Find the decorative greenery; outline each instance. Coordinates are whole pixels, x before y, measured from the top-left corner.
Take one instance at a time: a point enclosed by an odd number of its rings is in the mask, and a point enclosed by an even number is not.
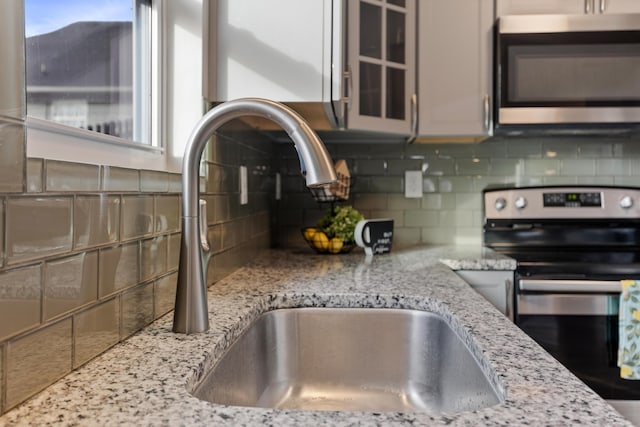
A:
[[[327,212],[327,213],[319,222],[317,226],[330,238],[337,237],[342,240],[345,244],[354,243],[354,232],[356,224],[360,221],[364,219],[364,216],[350,206],[335,206]]]

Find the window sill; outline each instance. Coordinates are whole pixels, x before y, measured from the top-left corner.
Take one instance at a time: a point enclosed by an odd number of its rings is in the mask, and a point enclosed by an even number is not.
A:
[[[26,124],[27,132],[27,157],[66,161],[89,164],[105,165],[136,169],[153,170],[171,172],[180,172],[180,159],[168,156],[167,149],[129,142],[116,137],[86,130],[73,128],[48,121],[27,116]]]

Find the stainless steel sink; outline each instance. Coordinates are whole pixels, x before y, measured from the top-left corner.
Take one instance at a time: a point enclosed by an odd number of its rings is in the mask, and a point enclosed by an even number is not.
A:
[[[477,409],[498,404],[504,397],[498,395],[470,351],[442,317],[429,312],[402,309],[296,308],[267,312],[255,320],[230,347],[192,393],[202,400],[225,405],[311,410],[394,411],[456,412]]]

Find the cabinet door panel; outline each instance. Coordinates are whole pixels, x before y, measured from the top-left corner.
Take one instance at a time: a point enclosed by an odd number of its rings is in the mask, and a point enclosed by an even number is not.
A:
[[[636,0],[595,0],[596,13],[640,13],[640,1]]]
[[[492,90],[491,75],[493,8],[491,0],[484,0],[470,3],[464,0],[424,0],[419,3],[419,98],[420,102],[419,131],[420,136],[431,137],[477,137],[488,136],[490,132],[489,110],[487,103]]]
[[[533,14],[581,14],[585,13],[592,8],[591,0],[497,0],[496,9],[498,16],[508,15]]]
[[[350,101],[347,112],[347,125],[348,129],[385,132],[409,135],[411,128],[410,102],[415,90],[416,53],[415,48],[415,1],[403,0],[363,0],[348,2],[348,41],[348,70],[353,81],[351,85]]]

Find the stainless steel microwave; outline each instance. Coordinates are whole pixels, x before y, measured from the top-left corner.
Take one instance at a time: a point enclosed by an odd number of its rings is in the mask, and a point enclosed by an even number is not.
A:
[[[603,125],[607,128],[640,128],[640,14],[608,15],[525,15],[500,17],[496,24],[495,76],[496,100],[496,132],[521,127],[546,126],[550,129],[591,129]]]

